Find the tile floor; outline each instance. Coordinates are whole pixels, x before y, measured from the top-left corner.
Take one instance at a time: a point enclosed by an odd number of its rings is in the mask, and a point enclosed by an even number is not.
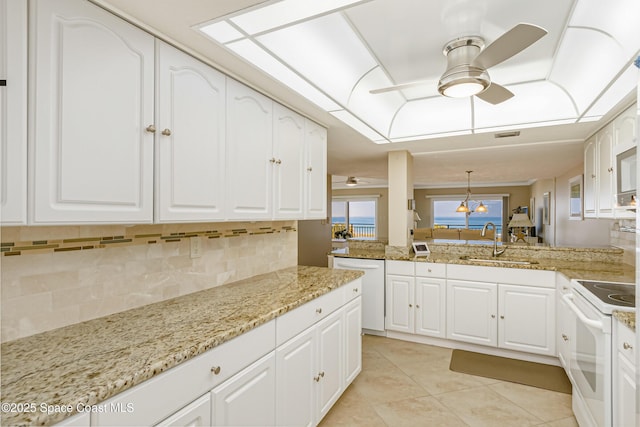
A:
[[[448,369],[452,350],[438,347],[373,336],[365,335],[363,339],[363,370],[319,425],[323,427],[342,426],[392,427],[401,426],[429,426],[446,427],[450,426],[495,427],[517,426],[578,427],[572,412],[570,395],[502,381],[453,372]]]

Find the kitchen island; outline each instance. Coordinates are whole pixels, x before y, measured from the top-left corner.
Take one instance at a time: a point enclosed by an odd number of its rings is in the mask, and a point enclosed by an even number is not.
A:
[[[359,278],[362,272],[299,266],[285,269],[104,317],[8,342],[2,344],[1,391],[3,403],[27,404],[32,405],[12,412],[2,412],[1,425],[49,425],[60,421],[73,414],[61,411],[43,412],[41,405],[78,407],[94,405],[256,328],[300,306]]]

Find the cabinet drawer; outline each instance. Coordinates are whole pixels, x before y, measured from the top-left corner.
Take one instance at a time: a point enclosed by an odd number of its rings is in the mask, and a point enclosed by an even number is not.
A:
[[[447,268],[447,278],[452,279],[511,284],[518,285],[525,285],[539,287],[556,288],[556,281],[555,272],[551,271],[513,268],[478,266],[451,264]]]
[[[388,260],[386,263],[386,274],[404,275],[413,276],[415,275],[415,263],[412,261],[401,261]]]
[[[123,408],[133,407],[135,410],[131,412],[121,411],[96,412],[91,425],[111,426],[154,425],[196,399],[275,348],[275,320],[260,326],[142,383],[102,403],[108,407]],[[217,374],[212,371],[216,367],[220,368]]]
[[[437,277],[444,278],[446,275],[446,264],[442,264],[425,262],[415,262],[415,275],[422,277]]]
[[[311,301],[281,316],[276,319],[276,344],[280,345],[325,317],[340,307],[344,304],[344,286]]]
[[[626,357],[631,364],[635,366],[636,355],[635,342],[635,336],[633,331],[622,323],[616,320],[616,333],[615,346],[618,352]]]
[[[359,296],[362,295],[362,278],[353,281],[341,287],[344,296],[343,301],[345,304]]]

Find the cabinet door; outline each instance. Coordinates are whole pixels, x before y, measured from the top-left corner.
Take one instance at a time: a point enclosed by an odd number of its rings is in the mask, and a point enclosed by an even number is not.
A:
[[[557,335],[558,357],[562,366],[569,377],[571,378],[570,360],[571,342],[574,338],[575,318],[572,310],[562,298],[557,298],[557,314],[558,322]]]
[[[597,205],[598,217],[612,217],[614,201],[613,179],[614,175],[613,154],[613,135],[612,126],[610,123],[596,134],[597,148],[597,177],[596,181],[597,185]]]
[[[305,140],[306,158],[305,178],[306,180],[305,188],[306,192],[305,199],[305,218],[310,219],[324,219],[327,215],[327,130],[313,122],[306,120]]]
[[[617,351],[613,353],[617,359],[616,368],[613,379],[614,385],[614,391],[613,426],[635,426],[636,408],[636,391],[635,368],[626,358],[621,352]]]
[[[497,284],[489,283],[452,280],[447,280],[447,338],[479,344],[493,346],[497,346]]]
[[[445,326],[446,322],[446,282],[444,279],[416,277],[415,290],[415,332],[416,334],[446,338],[446,330]]]
[[[231,79],[227,79],[227,105],[226,176],[226,206],[228,219],[272,219],[272,175],[276,159],[272,153],[272,121],[273,109],[271,100],[255,91]]]
[[[410,276],[391,275],[387,275],[386,282],[386,316],[385,321],[386,329],[410,333],[414,333],[414,292],[415,278]]]
[[[555,353],[555,289],[540,288],[517,285],[504,285],[500,284],[498,304],[499,308],[499,338],[498,343],[499,347],[553,356]]]
[[[158,40],[158,90],[156,98],[158,109],[157,121],[156,206],[156,218],[157,222],[219,220],[224,218],[223,203],[224,199],[225,141],[225,76],[202,62]]]
[[[27,2],[20,0],[0,0],[0,79],[6,80],[6,86],[0,87],[0,183],[0,220],[3,225],[25,224],[27,220],[27,33]]]
[[[272,352],[254,363],[216,388],[211,392],[213,404],[213,425],[222,426],[275,426],[275,354]]]
[[[273,155],[276,160],[274,164],[273,190],[274,196],[274,218],[299,219],[304,219],[304,177],[303,173],[304,161],[305,126],[304,118],[279,104],[274,103],[273,142]]]
[[[33,210],[30,214],[34,223],[88,223],[92,222],[129,223],[153,222],[153,133],[144,130],[153,123],[154,91],[154,37],[89,2],[78,0],[40,1],[30,3],[32,23],[30,35],[34,47],[32,93],[33,105],[31,147],[33,151],[31,170],[33,186]]]
[[[338,310],[317,324],[318,344],[318,370],[315,379],[317,390],[317,397],[318,401],[316,423],[322,419],[341,395],[344,388],[344,355],[343,320],[343,310]]]
[[[595,136],[586,141],[584,151],[584,217],[595,217],[597,213],[596,210],[597,207],[596,202],[596,141]]]
[[[348,386],[362,370],[362,298],[358,297],[344,307],[345,343],[345,380],[344,389]]]
[[[211,400],[210,395],[208,392],[207,394],[198,399],[156,425],[156,427],[177,427],[181,426],[196,427],[204,427],[212,425],[211,420]]]
[[[618,116],[613,122],[614,142],[614,146],[619,145],[625,145],[634,144],[637,140],[637,106],[635,103]]]
[[[314,426],[315,396],[315,384],[314,379],[317,375],[317,368],[315,329],[310,328],[290,340],[276,349],[276,424],[280,426]]]

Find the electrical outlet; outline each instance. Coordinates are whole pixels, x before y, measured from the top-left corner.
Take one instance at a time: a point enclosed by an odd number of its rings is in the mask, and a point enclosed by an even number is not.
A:
[[[196,236],[190,238],[190,258],[198,258],[202,256],[202,252],[201,241],[200,237]]]

